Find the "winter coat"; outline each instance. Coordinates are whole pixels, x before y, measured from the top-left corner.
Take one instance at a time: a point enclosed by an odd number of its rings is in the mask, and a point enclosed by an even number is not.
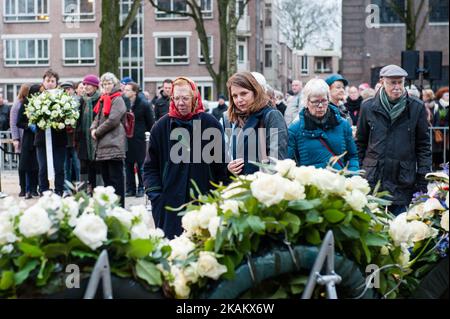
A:
[[[224,105],[219,105],[215,108],[213,109],[212,114],[220,123],[222,118],[223,120],[223,114],[227,111],[228,107],[226,104],[222,104]]]
[[[143,163],[146,155],[146,151],[145,132],[150,132],[155,120],[154,119],[153,111],[151,107],[143,95],[138,94],[135,101],[134,105],[131,106],[131,110],[135,116],[135,126],[134,133],[133,137],[128,139],[128,149],[126,155],[126,161],[131,163],[138,162]]]
[[[287,126],[288,126],[295,120],[297,115],[298,115],[301,108],[301,94],[299,93],[291,98],[288,102],[284,115],[284,118]]]
[[[19,170],[28,171],[35,171],[39,170],[36,153],[36,148],[34,144],[35,139],[35,135],[29,127],[28,124],[29,124],[27,116],[25,114],[25,106],[26,105],[22,104],[19,110],[17,120],[17,127],[23,129],[23,133],[21,147],[21,152],[19,164]]]
[[[352,120],[352,124],[356,126],[359,118],[360,108],[361,104],[363,100],[361,96],[359,96],[357,100],[353,100],[348,97],[346,102],[345,104],[345,108],[347,109]]]
[[[9,122],[10,122],[9,118],[10,114],[10,106],[6,105],[7,104],[4,104],[0,105],[0,131],[8,131],[9,127]]]
[[[152,202],[152,212],[156,227],[163,229],[168,238],[172,238],[176,235],[180,235],[182,231],[181,218],[177,213],[166,210],[166,206],[176,208],[190,201],[190,190],[193,186],[190,180],[194,180],[200,192],[204,194],[213,189],[212,183],[228,182],[227,170],[224,155],[223,129],[220,124],[212,115],[205,113],[199,113],[189,121],[182,121],[172,118],[167,115],[156,122],[151,131],[148,158],[144,166],[144,182],[146,193]],[[175,145],[181,145],[176,136],[171,139],[169,135],[174,134],[174,129],[185,128],[189,133],[191,143],[186,154],[190,157],[190,162],[174,162],[170,152]],[[216,141],[211,137],[207,140],[201,140],[201,149],[196,150],[197,146],[193,146],[193,141],[198,141],[193,134],[193,123],[196,119],[201,121],[201,134],[194,132],[200,135],[208,128],[213,128],[221,131],[222,141]],[[221,153],[217,162],[207,163],[202,159],[198,162],[193,162],[193,156],[197,156],[202,153],[203,148],[210,143],[220,148]]]
[[[83,161],[91,161],[95,160],[95,154],[92,154],[93,158],[89,158],[88,153],[88,149],[89,145],[94,143],[90,133],[90,128],[92,123],[96,116],[96,114],[93,109],[99,100],[100,96],[92,100],[92,110],[90,110],[86,102],[87,96],[86,96],[81,100],[80,107],[80,114],[79,118],[77,122],[76,131],[75,146],[76,144],[79,159]],[[92,122],[88,123],[84,123],[84,119],[87,115],[87,112],[92,112]]]
[[[249,162],[260,162],[264,159],[260,156],[264,156],[260,150],[261,143],[258,132],[260,127],[265,129],[265,156],[276,158],[280,160],[287,158],[287,152],[288,134],[286,125],[283,117],[279,111],[267,105],[266,107],[255,113],[250,115],[242,129],[233,125],[230,139],[230,143],[228,152],[231,159],[244,158],[244,167],[241,174],[251,174],[258,171],[259,167]]]
[[[95,136],[96,134],[96,141],[94,141],[96,161],[116,160],[125,159],[126,149],[126,136],[123,122],[126,111],[125,103],[122,97],[118,96],[112,100],[110,115],[106,116],[103,113],[103,107],[101,104],[99,112],[96,116],[91,126],[91,130],[96,129]],[[115,88],[112,93],[114,93],[121,90],[119,88]]]
[[[169,112],[170,98],[171,97],[165,96],[163,92],[161,92],[161,97],[156,100],[154,104],[155,116],[155,120],[157,121]]]
[[[361,108],[356,137],[361,168],[365,170],[367,179],[372,188],[381,180],[381,186],[380,191],[388,191],[393,197],[393,204],[400,205],[408,205],[412,198],[413,193],[419,190],[426,190],[426,184],[425,175],[429,172],[432,164],[431,160],[430,139],[426,111],[422,101],[412,96],[408,96],[406,108],[393,124],[389,116],[382,106],[379,91],[376,96],[363,102]]]
[[[329,109],[334,117],[335,126],[325,126],[325,129],[320,128],[310,129],[305,125],[305,108],[300,112],[299,119],[293,122],[289,127],[289,142],[288,153],[290,158],[296,161],[297,165],[302,166],[314,166],[318,168],[326,168],[331,157],[340,155],[347,151],[345,156],[341,158],[341,162],[345,167],[348,163],[348,169],[356,172],[359,168],[357,148],[352,136],[352,130],[348,122],[340,116],[338,109],[330,105]],[[338,162],[334,166],[335,170],[344,168]],[[325,142],[330,150],[327,149],[324,144]],[[331,154],[330,149],[335,154]],[[323,142],[319,139],[322,138]]]

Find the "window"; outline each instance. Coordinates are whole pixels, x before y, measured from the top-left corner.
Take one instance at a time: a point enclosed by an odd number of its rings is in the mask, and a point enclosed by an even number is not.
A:
[[[272,25],[272,10],[271,3],[266,3],[265,6],[265,27],[271,27]]]
[[[187,5],[186,0],[158,0],[157,5],[158,3],[158,6],[164,9],[172,11],[187,12]],[[180,14],[169,14],[164,12],[157,9],[156,10],[156,18],[159,19],[174,19],[187,18],[187,17]]]
[[[237,16],[243,16],[246,11],[245,1],[243,0],[237,0],[236,10]]]
[[[197,87],[200,93],[203,100],[212,101],[214,100],[213,95],[213,85],[210,83],[198,83]]]
[[[239,44],[238,47],[238,63],[244,63],[246,59],[245,58],[245,45],[243,44]]]
[[[331,57],[316,57],[315,60],[315,73],[331,73],[332,71],[331,64],[332,66],[332,61]]]
[[[156,40],[156,64],[189,64],[188,43],[188,37],[157,37]]]
[[[203,18],[213,18],[213,7],[212,0],[200,0],[200,5]]]
[[[305,55],[301,57],[301,73],[302,75],[306,75],[309,74],[308,56]]]
[[[49,22],[48,5],[48,0],[4,0],[4,22]]]
[[[64,65],[95,65],[95,40],[91,38],[73,38],[69,39],[64,39]]]
[[[95,0],[64,0],[63,15],[64,13],[64,21],[95,21]]]
[[[266,44],[265,47],[265,67],[267,68],[271,68],[272,66],[272,45],[270,44]]]
[[[6,89],[6,95],[3,96],[6,100],[10,102],[15,101],[17,97],[20,90],[21,84],[7,84],[5,85]],[[0,95],[2,91],[0,88]]]
[[[213,64],[213,49],[214,51],[213,42],[213,38],[212,36],[208,36],[207,38],[208,42],[208,46],[210,55],[209,54],[211,64]],[[198,53],[199,63],[201,64],[205,64],[206,62],[203,56],[203,54],[201,50],[201,42],[202,41],[198,40]]]
[[[430,12],[430,14],[429,19],[430,23],[448,23],[449,21],[449,0],[429,0]]]
[[[4,56],[5,66],[38,66],[40,65],[45,66],[49,66],[49,49],[48,51],[49,43],[49,39],[4,39]],[[37,37],[34,34],[33,37]]]
[[[405,0],[373,0],[372,3],[379,6],[380,10],[380,23],[383,24],[396,24],[403,23],[403,22],[400,17],[397,13],[397,11],[393,9],[394,5],[398,7],[403,12],[405,12]]]

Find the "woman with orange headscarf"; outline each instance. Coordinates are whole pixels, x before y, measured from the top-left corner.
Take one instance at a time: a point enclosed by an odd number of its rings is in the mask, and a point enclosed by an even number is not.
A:
[[[152,212],[156,227],[161,228],[167,237],[171,238],[182,233],[181,218],[176,212],[167,211],[166,207],[177,208],[191,201],[190,190],[195,182],[198,190],[204,194],[213,188],[211,182],[218,183],[227,181],[224,145],[224,138],[222,126],[213,116],[205,112],[200,94],[194,82],[187,77],[179,77],[173,83],[170,99],[169,113],[162,117],[152,128],[149,146],[149,156],[144,168],[144,184],[146,188],[146,193],[152,203]]]

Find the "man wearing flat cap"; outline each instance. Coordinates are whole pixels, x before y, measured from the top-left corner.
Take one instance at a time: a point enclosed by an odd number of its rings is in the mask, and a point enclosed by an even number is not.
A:
[[[388,208],[393,214],[397,215],[405,211],[411,200],[414,193],[420,191],[426,192],[428,186],[424,176],[430,171],[431,163],[431,155],[429,134],[426,111],[422,101],[414,97],[409,96],[405,88],[405,78],[408,74],[405,70],[396,65],[388,65],[381,69],[380,76],[382,85],[376,96],[363,102],[357,128],[356,138],[359,151],[360,166],[366,171],[365,176],[372,188],[380,181],[380,191],[388,191],[391,195],[392,205]]]

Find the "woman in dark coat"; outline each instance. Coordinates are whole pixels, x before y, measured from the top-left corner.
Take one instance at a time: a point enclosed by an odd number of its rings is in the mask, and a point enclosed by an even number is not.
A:
[[[41,88],[41,84],[35,84],[30,87],[29,93],[20,107],[17,120],[17,127],[23,129],[23,135],[22,139],[20,160],[19,167],[19,171],[25,171],[27,187],[26,199],[30,199],[33,196],[40,196],[37,192],[38,178],[38,172],[39,168],[37,160],[36,149],[34,145],[35,135],[35,127],[29,127],[28,119],[25,113],[25,108],[28,104],[28,100],[34,95],[40,92]]]
[[[128,149],[126,155],[126,167],[127,189],[126,196],[144,197],[143,173],[143,166],[146,154],[145,132],[149,132],[155,122],[153,112],[144,95],[139,93],[139,84],[131,82],[124,86],[124,93],[130,102],[130,108],[135,117],[135,124],[133,137],[128,139]],[[135,173],[134,169],[136,163],[139,184],[136,193],[136,186]]]
[[[177,208],[191,201],[190,190],[193,186],[191,181],[195,182],[200,192],[204,194],[213,189],[211,182],[218,183],[228,180],[224,152],[224,139],[223,130],[220,124],[212,115],[205,113],[200,95],[194,82],[188,78],[180,77],[174,81],[172,90],[169,114],[162,117],[152,128],[149,149],[149,158],[144,167],[144,182],[147,194],[152,203],[152,212],[156,227],[161,228],[169,239],[182,233],[181,218],[176,212],[167,211],[165,207]],[[204,152],[208,158],[204,157],[203,151],[206,145],[215,147]],[[202,135],[207,129],[215,135],[207,134],[203,140]]]

